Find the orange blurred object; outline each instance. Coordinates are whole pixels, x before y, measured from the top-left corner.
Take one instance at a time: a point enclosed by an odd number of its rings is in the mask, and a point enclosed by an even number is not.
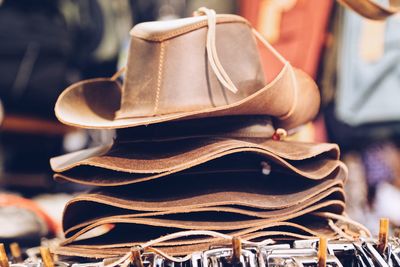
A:
[[[248,19],[252,25],[257,25],[257,28],[271,43],[292,65],[305,71],[314,78],[316,78],[321,51],[326,41],[327,35],[327,26],[333,4],[333,0],[289,0],[241,0],[240,11],[241,15]],[[281,69],[281,65],[275,66],[272,55],[264,54],[262,60],[269,77],[272,73],[277,73],[277,69]],[[272,12],[275,15],[271,16]]]
[[[53,220],[47,213],[43,211],[39,205],[38,205],[33,201],[16,195],[8,194],[0,194],[0,207],[10,207],[8,206],[16,207],[28,210],[34,213],[45,222],[48,227],[49,231],[53,233],[58,233],[61,229],[61,225],[60,225]]]

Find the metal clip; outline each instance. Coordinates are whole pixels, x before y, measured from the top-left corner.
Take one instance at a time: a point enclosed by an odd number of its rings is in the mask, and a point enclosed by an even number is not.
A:
[[[219,248],[215,249],[212,249],[204,252],[202,256],[202,266],[235,266],[252,267],[256,267],[257,263],[256,254],[246,249],[241,249],[241,256],[239,261],[235,263],[232,262],[233,252],[233,248]]]
[[[267,258],[267,266],[281,267],[286,266],[297,266],[301,267],[310,266],[318,266],[318,253],[316,249],[311,248],[305,249],[307,248],[294,248],[290,249],[279,249],[271,251]],[[326,260],[326,265],[328,266],[343,267],[339,260],[333,255],[327,255]]]
[[[368,256],[371,258],[373,262],[373,266],[389,267],[389,266],[386,262],[382,256],[376,249],[372,243],[368,242],[364,242],[362,245],[362,247]]]

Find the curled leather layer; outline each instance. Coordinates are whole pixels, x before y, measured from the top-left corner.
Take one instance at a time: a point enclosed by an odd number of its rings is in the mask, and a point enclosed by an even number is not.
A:
[[[305,180],[295,176],[290,177],[278,174],[271,174],[267,176],[252,173],[228,174],[221,175],[217,174],[200,177],[189,177],[185,176],[169,177],[160,181],[119,188],[99,189],[87,194],[79,195],[67,203],[64,211],[63,226],[66,233],[73,227],[80,224],[111,216],[139,217],[160,216],[182,213],[196,211],[196,213],[214,211],[218,208],[227,212],[233,212],[248,217],[264,218],[285,213],[291,211],[300,210],[304,207],[312,205],[326,197],[333,195],[335,199],[344,201],[344,196],[341,188],[346,177],[346,171],[340,169],[323,180]]]
[[[164,219],[148,218],[106,218],[84,228],[65,240],[61,245],[75,245],[81,247],[95,247],[105,249],[123,247],[131,247],[140,245],[150,240],[159,238],[168,234],[173,234],[185,230],[207,230],[216,231],[233,236],[241,236],[259,231],[269,230],[273,229],[282,231],[290,229],[294,225],[301,225],[301,227],[296,226],[292,233],[315,236],[318,231],[313,229],[325,229],[325,234],[320,230],[320,234],[333,237],[337,234],[328,226],[323,224],[324,220],[313,216],[311,212],[315,212],[322,211],[327,208],[335,206],[334,209],[344,209],[344,203],[339,201],[337,203],[333,202],[322,203],[313,207],[307,209],[310,213],[302,214],[300,212],[286,216],[287,220],[283,220],[279,218],[249,220],[226,222],[194,221],[181,221]],[[162,247],[166,247],[188,245],[192,245],[212,242],[214,238],[205,238],[195,236],[189,239],[179,239],[162,242],[156,245]],[[104,234],[88,238],[82,238],[82,235],[99,226],[109,224],[115,225],[111,230]],[[123,233],[136,233],[132,235],[123,235]]]
[[[342,213],[344,206],[344,193],[342,187],[334,187],[308,199],[303,202],[289,207],[276,210],[266,209],[257,211],[245,209],[247,207],[233,207],[234,205],[204,207],[204,208],[183,209],[178,209],[166,211],[139,213],[107,216],[102,218],[101,215],[97,218],[92,220],[88,220],[82,223],[77,224],[70,228],[64,231],[65,237],[70,237],[80,230],[95,223],[100,219],[109,219],[113,220],[120,219],[141,218],[150,217],[162,217],[166,215],[174,215],[176,216],[171,218],[182,218],[182,215],[190,214],[197,218],[199,217],[198,214],[205,216],[222,215],[222,217],[233,218],[233,215],[237,215],[238,219],[248,218],[259,219],[271,219],[273,218],[281,220],[286,218],[290,218],[293,214],[305,213],[311,209],[317,209],[323,206],[328,210],[329,210],[328,206],[331,205],[332,212]]]
[[[222,172],[226,170],[245,170],[252,169],[256,171],[262,171],[261,161],[266,161],[290,172],[315,180],[324,178],[338,168],[341,163],[337,159],[340,153],[336,144],[319,144],[266,140],[247,140],[216,138],[190,138],[175,141],[157,142],[125,142],[112,145],[93,148],[72,153],[50,159],[53,170],[60,173],[55,175],[56,178],[83,184],[102,186],[113,186],[137,183],[151,180],[175,173],[185,171],[193,173]]]

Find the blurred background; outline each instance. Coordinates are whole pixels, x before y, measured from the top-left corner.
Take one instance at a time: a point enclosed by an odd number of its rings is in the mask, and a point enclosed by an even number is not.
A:
[[[19,240],[24,244],[35,244],[44,236],[53,236],[59,234],[62,209],[73,194],[86,189],[80,186],[54,182],[49,165],[49,158],[67,152],[92,146],[106,141],[113,137],[113,132],[80,130],[61,125],[54,117],[53,108],[58,95],[69,85],[79,80],[97,77],[110,77],[125,64],[129,39],[129,30],[137,23],[154,20],[165,20],[188,16],[199,7],[204,6],[215,9],[219,13],[234,13],[246,17],[270,42],[279,51],[295,66],[309,73],[318,82],[322,101],[320,113],[314,122],[301,128],[292,138],[296,140],[339,143],[342,151],[342,157],[349,169],[349,179],[347,185],[347,213],[376,233],[379,217],[388,217],[395,226],[400,226],[400,156],[400,17],[395,15],[384,21],[371,21],[341,7],[336,1],[329,0],[99,0],[0,0],[0,99],[2,103],[0,137],[0,240]],[[265,55],[262,59],[268,71],[276,68]]]

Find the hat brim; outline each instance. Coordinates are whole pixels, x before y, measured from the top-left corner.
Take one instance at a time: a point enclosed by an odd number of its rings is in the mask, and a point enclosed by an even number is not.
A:
[[[241,168],[242,162],[247,162],[249,166],[261,171],[260,161],[268,161],[280,166],[285,170],[307,178],[316,180],[324,178],[343,164],[337,160],[339,156],[339,150],[336,144],[321,143],[321,144],[268,140],[260,142],[252,142],[248,140],[209,138],[204,137],[200,138],[189,138],[180,140],[160,142],[129,142],[87,149],[53,158],[49,161],[53,170],[60,173],[55,175],[56,178],[83,184],[101,186],[113,186],[131,184],[150,180],[186,170],[190,172],[211,172],[222,171],[217,168],[229,164],[229,170]],[[241,161],[228,158],[243,155]]]
[[[340,201],[344,203],[343,181],[337,179],[322,183],[304,192],[284,195],[241,192],[231,192],[209,193],[190,197],[178,196],[176,200],[171,200],[159,199],[150,201],[143,206],[143,200],[137,198],[127,199],[121,199],[117,197],[110,197],[100,194],[86,194],[78,196],[69,202],[64,209],[63,226],[65,236],[68,237],[77,230],[105,218],[139,218],[152,217],[185,218],[185,214],[197,214],[196,218],[199,218],[202,214],[208,218],[212,218],[208,213],[218,212],[220,219],[223,214],[236,214],[238,218],[267,219],[288,216],[293,213],[303,211],[307,208],[316,205],[321,202],[332,201]],[[193,201],[196,203],[187,203]]]
[[[313,219],[313,212],[317,212],[321,210],[343,210],[345,205],[343,202],[334,202],[328,201],[308,208],[304,212],[308,213],[297,212],[281,218],[262,219],[224,222],[198,221],[181,221],[165,219],[151,218],[111,218],[101,219],[90,225],[82,229],[64,241],[61,245],[74,244],[84,247],[96,245],[105,248],[113,248],[139,245],[145,241],[154,239],[164,235],[184,230],[205,230],[221,232],[232,235],[243,235],[266,229],[278,227],[283,228],[301,222],[304,226],[292,232],[312,233],[307,226],[319,225],[322,218]],[[190,245],[210,242],[214,238],[194,238],[188,239],[179,239],[175,241],[164,242],[157,245],[161,247],[180,245]],[[81,236],[91,230],[103,225],[108,225],[111,224],[115,226],[104,235],[100,235],[94,238],[77,240]],[[121,233],[137,233],[134,235],[126,235],[122,237]]]
[[[120,109],[121,98],[122,94],[122,87],[119,82],[106,78],[100,78],[83,81],[74,84],[67,88],[59,97],[55,106],[55,112],[56,116],[61,122],[75,127],[97,129],[108,129],[125,128],[158,123],[176,120],[237,115],[270,115],[275,117],[276,123],[279,127],[290,129],[308,122],[318,113],[320,98],[318,89],[314,81],[306,74],[300,70],[294,69],[294,81],[290,70],[289,72],[290,65],[285,65],[282,70],[275,79],[263,88],[251,95],[237,102],[222,106],[187,112],[183,112],[144,117],[121,118],[115,119],[116,112]],[[277,106],[285,105],[289,105],[288,111],[293,104],[295,106],[291,116],[282,120],[273,114]],[[290,90],[282,90],[286,87],[291,87],[298,92]],[[287,103],[290,98],[296,100],[290,101]]]

